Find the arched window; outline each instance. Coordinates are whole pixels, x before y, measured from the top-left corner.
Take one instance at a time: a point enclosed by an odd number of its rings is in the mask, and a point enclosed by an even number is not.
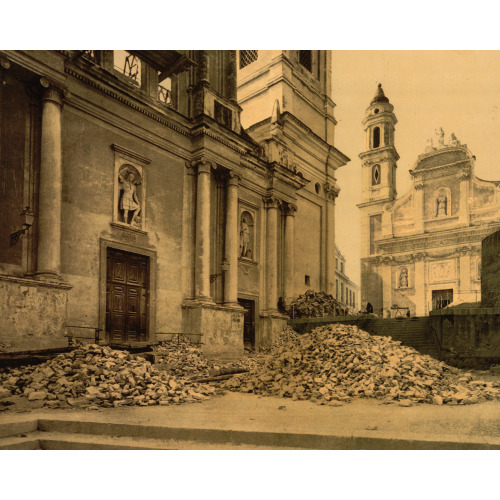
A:
[[[380,165],[377,164],[372,167],[372,185],[379,185],[381,181],[381,169]]]
[[[379,127],[375,127],[373,131],[373,148],[378,148],[380,145],[380,129]]]

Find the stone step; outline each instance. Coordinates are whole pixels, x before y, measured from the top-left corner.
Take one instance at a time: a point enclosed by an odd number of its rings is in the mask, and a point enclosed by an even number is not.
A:
[[[301,448],[262,446],[243,443],[214,443],[192,440],[159,439],[155,438],[138,438],[130,436],[115,436],[75,433],[35,431],[24,437],[12,437],[0,439],[0,450],[132,450],[270,450],[289,450]]]
[[[409,450],[496,449],[500,449],[500,439],[478,439],[465,441],[458,437],[435,439],[429,438],[395,438],[389,435],[374,437],[350,435],[327,435],[279,432],[266,432],[222,431],[233,435],[233,440],[222,442],[206,440],[207,434],[213,437],[215,429],[190,429],[191,432],[195,431],[199,439],[184,440],[180,439],[164,439],[156,437],[125,436],[121,435],[105,435],[98,433],[82,433],[35,431],[25,436],[7,437],[0,439],[0,450],[19,450],[23,449],[44,450],[236,450],[282,450],[301,449],[334,450]],[[282,442],[282,446],[270,444]],[[285,443],[293,443],[297,446],[289,446]],[[162,427],[156,427],[156,432]]]

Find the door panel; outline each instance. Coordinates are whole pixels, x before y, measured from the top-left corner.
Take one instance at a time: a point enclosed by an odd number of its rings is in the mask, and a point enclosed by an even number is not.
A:
[[[147,341],[149,298],[148,280],[149,270],[149,258],[142,256],[108,248],[107,267],[106,333],[109,339],[116,342],[127,341]]]

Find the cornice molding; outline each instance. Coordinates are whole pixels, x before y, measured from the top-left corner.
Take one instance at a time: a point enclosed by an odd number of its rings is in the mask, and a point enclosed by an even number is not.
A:
[[[189,138],[192,136],[191,132],[175,125],[165,118],[150,110],[149,110],[127,98],[115,91],[102,85],[72,68],[66,66],[65,72],[89,86],[127,106],[181,134]]]
[[[146,165],[151,163],[151,159],[148,158],[127,148],[124,147],[117,144],[112,144],[111,147],[114,151],[121,154],[129,157],[139,162],[146,164]]]

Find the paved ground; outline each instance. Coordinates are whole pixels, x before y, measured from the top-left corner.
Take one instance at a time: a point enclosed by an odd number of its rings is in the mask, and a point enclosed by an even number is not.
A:
[[[180,428],[212,429],[280,433],[294,433],[308,435],[359,437],[481,443],[500,445],[500,401],[464,406],[451,406],[419,405],[408,408],[382,404],[375,400],[358,400],[338,407],[322,406],[304,401],[295,401],[273,397],[262,397],[251,394],[230,393],[199,403],[171,406],[114,408],[98,410],[37,410],[25,413],[3,412],[0,416],[0,424],[12,421],[46,417],[70,420],[136,424],[151,426],[166,426]]]

